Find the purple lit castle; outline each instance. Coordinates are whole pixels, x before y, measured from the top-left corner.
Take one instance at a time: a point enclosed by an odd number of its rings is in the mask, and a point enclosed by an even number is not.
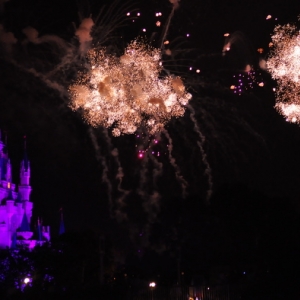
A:
[[[30,223],[32,215],[33,204],[30,200],[30,196],[32,189],[30,185],[30,163],[28,160],[26,150],[26,143],[25,146],[24,157],[21,163],[20,172],[20,183],[17,189],[15,184],[12,181],[11,163],[7,153],[6,146],[1,139],[1,134],[0,137],[0,249],[12,249],[20,247],[25,247],[32,250],[36,245],[40,245],[50,240],[50,230],[49,226],[41,226],[40,222],[38,221],[36,232],[30,230]]]

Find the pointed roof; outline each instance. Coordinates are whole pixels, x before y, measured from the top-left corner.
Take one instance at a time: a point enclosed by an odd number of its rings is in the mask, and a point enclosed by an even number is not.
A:
[[[12,240],[11,249],[16,249],[17,247],[17,234],[15,231],[12,235]]]
[[[59,235],[61,235],[65,233],[65,228],[63,220],[61,220],[59,230]]]
[[[5,141],[3,143],[2,138],[0,140],[2,144],[2,148],[3,146],[2,151],[4,154],[7,154],[7,133],[8,132],[4,131],[6,133],[5,137]]]
[[[24,150],[23,163],[24,169],[27,171],[29,167],[29,162],[27,154],[27,147],[26,140],[26,136],[24,136]]]
[[[27,216],[25,212],[24,213],[21,224],[20,229],[19,231],[22,232],[30,232],[30,228]]]
[[[14,201],[12,193],[12,191],[9,187],[7,196],[2,199],[2,204],[6,204],[6,201]]]
[[[42,227],[39,219],[38,218],[38,223],[37,230],[38,238],[37,239],[38,241],[42,241],[43,240],[42,237]]]
[[[22,199],[21,194],[22,193],[18,192],[17,197],[15,203],[22,203]]]
[[[8,190],[8,194],[6,198],[6,200],[14,200],[13,197],[12,193],[12,189],[10,187]]]
[[[65,228],[64,224],[63,215],[62,209],[60,209],[61,213],[61,217],[59,231],[59,235],[61,235],[65,233]]]

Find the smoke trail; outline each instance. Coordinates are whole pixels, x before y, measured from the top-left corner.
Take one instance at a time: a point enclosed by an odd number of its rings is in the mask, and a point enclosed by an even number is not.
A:
[[[151,206],[150,202],[154,200],[150,198],[153,196],[149,196],[149,195],[146,191],[147,176],[148,170],[148,153],[143,159],[140,171],[140,181],[139,186],[137,190],[137,192],[141,197],[144,202],[143,205],[143,207],[145,211],[148,215],[148,220],[151,219]]]
[[[160,209],[160,200],[161,196],[158,191],[154,191],[152,194],[152,195],[149,196],[148,201],[145,202],[143,206],[145,210],[146,213],[148,213],[148,224],[153,224],[157,219],[157,214],[159,213]]]
[[[107,187],[109,204],[110,215],[112,216],[112,185],[108,177],[108,166],[107,166],[105,158],[102,156],[99,144],[98,143],[97,138],[92,127],[91,126],[88,130],[88,132],[90,136],[92,142],[96,153],[96,158],[101,164],[103,168],[102,175],[102,181],[106,183]]]
[[[154,188],[157,188],[157,182],[160,175],[161,177],[163,170],[163,164],[157,160],[155,156],[149,153],[148,154],[149,156],[154,165],[153,174],[153,180]]]
[[[173,4],[173,8],[176,9],[180,6],[179,5],[180,0],[169,0],[169,2]]]
[[[69,96],[68,92],[65,87],[61,85],[55,81],[52,81],[45,76],[34,69],[33,68],[27,69],[18,64],[14,62],[11,62],[19,68],[26,72],[30,73],[41,80],[43,82],[49,87],[54,90],[58,92],[62,98],[68,98]]]
[[[145,191],[145,187],[147,180],[147,174],[148,172],[147,167],[148,159],[148,155],[144,155],[146,156],[143,158],[140,170],[140,179],[139,186],[137,190],[137,193],[143,198],[141,199],[146,199],[147,195],[147,194]]]
[[[55,44],[57,46],[65,50],[67,42],[61,38],[55,35],[46,35],[39,37],[39,32],[34,28],[29,26],[29,27],[24,28],[22,31],[25,35],[28,38],[22,43],[25,44],[29,42],[36,44],[49,43]]]
[[[144,158],[142,163],[142,167],[140,171],[140,183],[137,193],[142,197],[143,201],[143,208],[147,216],[147,222],[144,227],[143,240],[143,246],[145,247],[149,246],[149,239],[151,231],[152,226],[157,220],[157,216],[160,210],[160,202],[161,196],[157,190],[155,190],[157,187],[157,182],[158,178],[162,173],[162,163],[158,162],[156,158],[148,152],[147,153]],[[151,195],[145,192],[146,188],[147,178],[148,168],[147,170],[148,164],[148,156],[154,165],[153,174],[153,183],[154,189]]]
[[[124,201],[126,197],[130,192],[130,191],[125,190],[120,186],[122,186],[122,182],[124,175],[123,169],[119,158],[119,152],[117,148],[113,148],[111,141],[111,139],[109,136],[107,128],[103,128],[103,132],[110,152],[112,156],[113,156],[117,166],[117,173],[116,178],[118,182],[117,188],[121,195],[116,201],[116,203],[115,216],[118,221],[122,221],[127,219],[127,215],[122,210],[122,208],[126,205]]]
[[[163,49],[164,47],[164,42],[166,38],[170,24],[172,18],[174,14],[175,9],[175,5],[174,5],[167,20],[167,22],[165,26],[164,30],[162,34],[160,45],[160,49]]]
[[[21,65],[17,62],[14,60],[9,60],[10,63],[19,69],[25,72],[29,73],[38,78],[51,89],[56,91],[59,92],[60,95],[62,99],[70,97],[68,92],[64,86],[60,84],[55,81],[52,81],[42,74],[37,71],[33,68],[27,68]]]
[[[192,121],[194,125],[194,129],[195,131],[198,135],[200,139],[200,141],[197,141],[197,144],[200,150],[202,157],[202,161],[206,168],[205,173],[207,175],[208,181],[208,188],[206,197],[206,201],[209,203],[210,197],[211,199],[213,183],[212,178],[212,174],[211,168],[207,159],[207,156],[203,147],[203,145],[205,141],[205,137],[201,132],[196,120],[195,115],[195,111],[191,105],[187,105],[191,113],[190,114],[190,118]]]
[[[168,148],[168,152],[169,160],[175,171],[175,174],[176,178],[180,184],[182,190],[182,194],[183,198],[185,198],[187,194],[186,190],[188,185],[187,181],[184,178],[181,174],[179,167],[176,162],[175,158],[172,156],[173,146],[173,142],[167,130],[165,129],[162,130],[162,131],[168,140],[169,145]]]
[[[4,11],[5,2],[8,2],[10,0],[0,0],[0,16]]]
[[[153,184],[154,188],[153,192],[149,197],[145,203],[144,206],[145,211],[148,213],[148,222],[152,223],[156,220],[157,214],[160,210],[160,205],[159,201],[161,197],[160,193],[157,190],[157,184],[158,178],[162,175],[163,169],[163,164],[156,159],[153,155],[149,153],[149,156],[154,165],[153,172]]]
[[[12,64],[23,71],[31,74],[38,78],[45,84],[53,90],[59,92],[61,98],[68,98],[69,94],[65,86],[51,79],[50,77],[67,65],[71,65],[76,60],[74,57],[74,47],[66,42],[62,39],[54,35],[49,35],[38,37],[39,34],[37,30],[31,27],[27,27],[22,30],[25,35],[27,39],[22,43],[24,47],[27,43],[40,44],[47,43],[59,49],[58,55],[60,56],[60,63],[53,69],[47,73],[44,74],[40,72],[33,67],[24,66],[18,62],[18,56],[16,60],[12,57],[7,57],[7,60]],[[10,53],[11,48],[13,44],[14,44],[18,41],[11,32],[6,32],[0,23],[0,43],[3,43],[8,53]],[[27,57],[25,62],[31,61],[31,59]]]
[[[70,67],[77,60],[78,52],[77,48],[73,45],[67,42],[61,38],[55,35],[47,35],[39,37],[39,32],[35,28],[29,27],[25,27],[22,31],[25,35],[27,39],[23,43],[25,46],[29,42],[35,44],[48,44],[54,46],[59,50],[58,54],[60,61],[52,70],[45,74],[45,78],[48,78],[52,76],[62,69],[67,66]]]
[[[0,24],[0,42],[4,44],[8,47],[9,47],[17,42],[17,40],[12,32],[7,32],[4,28],[2,24]]]
[[[82,54],[86,53],[87,51],[90,47],[92,40],[91,31],[94,25],[94,23],[92,19],[90,18],[84,18],[81,23],[79,27],[77,29],[75,33],[78,39],[80,44],[80,48],[79,49]]]
[[[111,152],[112,156],[114,157],[117,164],[118,170],[116,177],[117,181],[118,179],[118,184],[117,188],[121,195],[117,200],[117,207],[115,211],[115,216],[118,222],[123,221],[128,219],[126,214],[122,211],[122,208],[126,205],[124,202],[125,199],[130,192],[126,190],[121,187],[124,174],[123,169],[120,163],[119,157],[119,153],[117,148],[114,148]],[[106,132],[107,134],[107,129]]]
[[[180,0],[169,0],[173,5],[172,9],[168,18],[162,34],[160,45],[160,49],[163,49],[164,45],[164,42],[168,33],[168,32],[172,18],[173,18],[175,10],[179,7],[179,4]]]

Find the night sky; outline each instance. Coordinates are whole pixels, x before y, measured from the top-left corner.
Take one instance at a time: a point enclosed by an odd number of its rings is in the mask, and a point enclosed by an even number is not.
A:
[[[33,188],[31,199],[34,203],[33,218],[42,217],[44,224],[51,225],[53,236],[58,232],[60,207],[63,207],[66,229],[77,231],[91,229],[113,236],[115,243],[125,245],[136,244],[139,237],[144,236],[144,247],[150,247],[149,236],[157,242],[157,248],[163,249],[164,231],[158,228],[176,217],[182,209],[193,218],[197,218],[197,208],[200,215],[212,205],[234,215],[234,208],[226,207],[227,200],[240,188],[241,204],[249,193],[256,199],[280,197],[290,203],[295,211],[299,211],[300,191],[300,129],[298,125],[289,123],[274,110],[275,98],[272,90],[276,83],[266,71],[259,69],[259,59],[268,57],[268,44],[275,25],[296,22],[299,8],[296,1],[244,1],[182,0],[171,21],[167,37],[173,56],[163,55],[163,63],[170,72],[181,76],[187,88],[193,97],[190,103],[194,110],[201,136],[197,133],[189,109],[182,118],[172,119],[165,127],[172,140],[173,149],[169,153],[170,143],[164,134],[158,136],[159,143],[153,148],[161,156],[138,158],[138,149],[148,149],[148,139],[137,138],[134,134],[113,138],[109,129],[92,128],[84,122],[79,112],[74,112],[69,108],[68,87],[76,78],[77,72],[82,70],[84,59],[77,53],[69,63],[57,69],[67,50],[80,47],[74,33],[82,18],[91,16],[94,20],[103,21],[92,33],[94,45],[106,46],[108,52],[120,55],[129,41],[139,36],[146,36],[154,47],[158,46],[163,27],[172,8],[168,0],[124,2],[110,9],[107,1],[77,1],[11,0],[2,2],[0,38],[0,126],[7,137],[8,151],[13,165],[14,181],[18,182],[18,167],[23,154],[23,135],[27,136],[28,155],[31,163],[31,184]],[[256,70],[253,88],[236,95],[229,88],[248,63]],[[29,26],[35,28],[39,34],[40,41],[36,44],[28,41],[22,30]],[[230,33],[235,39],[232,43],[232,49],[223,56],[222,51],[225,41],[224,33]],[[107,39],[100,40],[109,29],[117,12],[122,26],[114,29]],[[3,37],[5,32],[12,32],[15,38],[14,43],[8,43]],[[176,178],[177,171],[187,184],[186,196],[183,197],[182,181]],[[155,26],[155,12],[162,12],[161,27]],[[117,177],[122,167],[122,183]],[[43,39],[46,35],[60,39],[56,39]],[[262,55],[257,52],[258,48],[264,48]],[[265,82],[263,87],[258,86],[258,82]],[[271,20],[266,20],[267,15],[272,15]],[[176,168],[172,162],[171,156],[176,163]],[[125,16],[130,11],[130,17]]]

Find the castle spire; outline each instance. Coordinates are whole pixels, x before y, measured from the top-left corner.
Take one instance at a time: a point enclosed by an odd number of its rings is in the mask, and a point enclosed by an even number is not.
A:
[[[37,228],[38,234],[38,241],[42,241],[42,231],[40,219],[38,217],[38,224]]]
[[[24,167],[25,171],[28,171],[29,165],[29,163],[27,153],[27,145],[26,136],[24,136],[24,155],[23,159]]]
[[[7,131],[1,131],[0,140],[0,149],[2,156],[6,157],[7,159]],[[5,134],[5,135],[3,134],[4,132]],[[2,139],[3,137],[4,141]]]
[[[65,229],[63,217],[63,211],[61,207],[60,211],[61,215],[60,221],[59,234],[60,235],[61,235],[65,233]]]
[[[27,156],[27,149],[26,140],[26,136],[24,136],[24,155],[23,159],[21,163],[20,174],[20,179],[19,192],[20,192],[22,196],[22,200],[27,201],[29,200],[30,192],[31,194],[30,177],[30,163]]]
[[[21,233],[22,232],[29,232],[30,230],[30,228],[27,216],[25,212],[24,212],[20,228]]]
[[[10,163],[8,159],[7,150],[7,144],[6,146],[7,140],[7,135],[5,141],[5,144],[2,140],[2,134],[1,132],[0,141],[0,180],[2,180],[7,181],[10,171]],[[7,172],[7,170],[9,167],[9,172]]]
[[[0,128],[0,158],[1,156],[1,152],[2,152],[5,145],[3,141],[2,140],[2,131]]]

